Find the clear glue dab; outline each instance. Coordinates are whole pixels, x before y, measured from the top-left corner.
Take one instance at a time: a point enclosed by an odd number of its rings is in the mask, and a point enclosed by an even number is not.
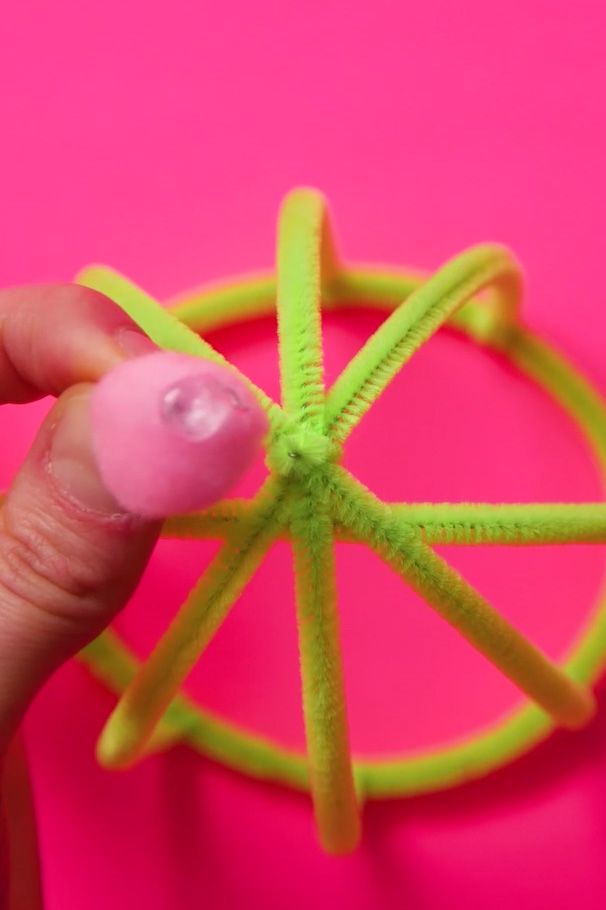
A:
[[[92,392],[91,413],[93,445],[100,472],[106,486],[125,510],[148,517],[158,518],[205,508],[224,497],[257,456],[268,427],[265,414],[248,388],[227,368],[187,355],[160,351],[126,361],[102,378]]]
[[[167,427],[186,438],[196,441],[207,439],[217,433],[225,422],[238,418],[238,411],[248,411],[250,407],[240,396],[235,388],[225,384],[224,379],[208,374],[199,374],[178,380],[164,394],[160,400],[160,413]]]

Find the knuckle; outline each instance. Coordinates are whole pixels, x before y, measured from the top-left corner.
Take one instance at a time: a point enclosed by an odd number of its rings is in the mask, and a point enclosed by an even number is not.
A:
[[[67,529],[48,528],[42,516],[21,517],[17,523],[11,525],[5,520],[0,531],[0,588],[13,597],[33,604],[49,612],[71,615],[77,609],[81,610],[83,601],[89,601],[98,589],[101,580],[91,561],[79,556],[77,546],[70,547],[70,535]]]

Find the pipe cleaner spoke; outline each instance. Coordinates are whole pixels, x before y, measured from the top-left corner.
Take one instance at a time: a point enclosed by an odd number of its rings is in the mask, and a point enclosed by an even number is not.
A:
[[[481,653],[519,688],[564,726],[577,727],[586,722],[594,712],[594,701],[590,692],[569,678],[526,639],[486,602],[482,596],[436,553],[422,541],[420,533],[405,528],[397,519],[390,507],[374,497],[368,490],[345,474],[335,475],[333,497],[340,520],[353,529],[431,606]]]
[[[453,313],[480,291],[491,285],[495,286],[499,318],[512,323],[517,311],[521,290],[520,274],[516,262],[506,250],[497,246],[479,246],[471,249],[450,261],[399,306],[382,324],[348,365],[329,391],[326,407],[326,426],[332,437],[342,443],[401,368]]]
[[[274,412],[274,419],[278,420],[278,406],[258,387],[198,334],[190,329],[140,288],[117,272],[104,266],[90,266],[82,271],[77,277],[78,283],[105,294],[121,307],[134,322],[161,348],[200,357],[227,367],[252,391],[263,408],[268,412]]]
[[[359,839],[360,829],[349,747],[341,653],[339,639],[333,531],[324,478],[320,476],[309,479],[295,496],[291,520],[291,531],[296,583],[296,595],[304,713],[311,785],[320,836],[324,846],[330,852],[340,853],[353,849]]]
[[[431,545],[460,545],[541,546],[559,544],[606,543],[606,503],[534,503],[510,504],[441,502],[443,503],[391,503],[392,514],[403,527],[417,529],[425,542]],[[236,529],[246,514],[249,503],[245,500],[228,500],[202,512],[174,516],[163,525],[163,536],[168,538],[201,539],[225,538]],[[335,537],[338,541],[364,543],[365,539],[357,536],[354,530],[341,526],[337,520],[334,526]],[[290,540],[290,531],[286,526],[279,535],[283,539]]]
[[[259,734],[245,734],[209,711],[203,710],[184,694],[179,693],[171,702],[165,714],[148,743],[148,751],[164,750],[167,744],[176,740],[189,742],[193,747],[205,752],[214,759],[236,768],[254,770],[255,776],[285,783],[298,789],[305,789],[309,783],[305,757],[292,750],[278,746]],[[112,689],[119,685],[123,690],[135,679],[142,664],[112,629],[107,629],[80,653],[80,658],[94,668],[100,679]]]
[[[271,478],[259,493],[253,510],[239,532],[226,542],[179,611],[173,622],[137,676],[129,686],[107,723],[99,742],[98,755],[103,764],[114,766],[129,765],[139,756],[178,689],[211,640],[279,532],[280,523],[285,520],[288,498],[286,490]]]
[[[325,399],[324,389],[321,320],[321,295],[324,276],[329,276],[337,269],[336,256],[328,225],[325,201],[321,195],[311,190],[300,190],[289,195],[283,203],[278,224],[277,265],[277,306],[282,404],[291,421],[322,434]]]
[[[336,258],[329,231],[324,199],[315,191],[303,190],[291,194],[284,202],[279,218],[277,260],[277,305],[282,403],[287,415],[287,430],[280,429],[270,438],[269,467],[293,485],[293,503],[289,525],[295,566],[297,613],[304,714],[312,793],[320,839],[329,852],[343,852],[353,849],[359,840],[360,828],[349,746],[337,611],[332,518],[328,507],[326,482],[331,462],[341,454],[323,432],[325,400],[321,324],[321,296],[323,281],[336,270]]]
[[[590,543],[606,543],[606,503],[569,504],[551,503],[508,504],[466,503],[398,503],[392,505],[392,512],[404,526],[417,528],[422,534],[424,541],[429,544],[468,545],[488,544],[518,546]]]
[[[216,538],[223,539],[229,537],[233,532],[238,530],[250,515],[253,506],[251,501],[240,499],[225,500],[210,508],[197,512],[173,516],[165,521],[162,530],[162,536],[166,538],[201,539]]]

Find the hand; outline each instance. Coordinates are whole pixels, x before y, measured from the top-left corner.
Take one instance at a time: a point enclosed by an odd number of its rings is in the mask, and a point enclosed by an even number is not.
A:
[[[32,696],[52,671],[101,631],[130,596],[149,557],[159,531],[159,524],[124,513],[102,485],[91,449],[88,404],[92,383],[133,353],[154,347],[116,306],[98,293],[76,286],[13,289],[0,293],[0,403],[25,403],[51,394],[58,397],[9,491],[0,514],[0,755],[6,748]]]
[[[159,534],[161,522],[126,513],[103,486],[90,445],[89,396],[96,380],[126,359],[155,348],[114,303],[96,292],[77,286],[46,286],[0,291],[0,403],[25,403],[51,394],[58,397],[9,491],[0,513],[0,765],[4,759],[6,783],[12,779],[10,797],[5,799],[13,870],[11,904],[0,902],[0,908],[36,910],[40,904],[36,882],[33,837],[27,835],[26,811],[20,795],[25,791],[23,761],[15,745],[9,748],[32,696],[54,670],[99,633],[128,600],[141,575]],[[27,844],[19,846],[25,835]]]

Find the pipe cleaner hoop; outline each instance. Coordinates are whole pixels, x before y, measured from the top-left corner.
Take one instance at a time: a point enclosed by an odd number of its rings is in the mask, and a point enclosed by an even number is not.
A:
[[[336,255],[323,197],[314,190],[297,189],[285,197],[279,219],[276,274],[236,280],[189,294],[168,311],[116,272],[99,266],[86,269],[77,280],[110,296],[160,347],[227,363],[198,333],[277,310],[282,401],[280,406],[241,375],[267,413],[270,427],[267,443],[268,478],[252,500],[229,500],[203,512],[168,519],[163,535],[180,538],[222,538],[223,546],[146,662],[141,664],[113,630],[104,633],[80,654],[93,672],[121,697],[100,738],[97,756],[106,767],[125,766],[145,754],[180,741],[243,773],[311,792],[321,843],[331,853],[353,850],[360,837],[360,806],[365,799],[404,796],[449,787],[496,769],[544,739],[555,726],[580,727],[592,717],[594,700],[590,689],[606,659],[606,593],[602,598],[561,666],[554,664],[495,611],[433,548],[436,544],[501,544],[516,546],[582,542],[606,543],[606,503],[513,505],[383,503],[339,464],[345,439],[405,363],[445,322],[504,357],[540,386],[575,420],[606,475],[606,408],[600,397],[564,358],[518,321],[522,281],[517,263],[503,246],[481,245],[461,253],[429,278],[387,268],[343,266]],[[422,598],[528,696],[529,702],[497,723],[461,741],[423,752],[374,760],[352,760],[349,748],[336,598],[334,552],[335,540],[365,542]],[[271,546],[277,538],[288,538],[293,550],[307,755],[301,754],[238,727],[198,707],[178,690]],[[346,305],[383,307],[390,313],[328,391],[324,389],[320,308]]]

